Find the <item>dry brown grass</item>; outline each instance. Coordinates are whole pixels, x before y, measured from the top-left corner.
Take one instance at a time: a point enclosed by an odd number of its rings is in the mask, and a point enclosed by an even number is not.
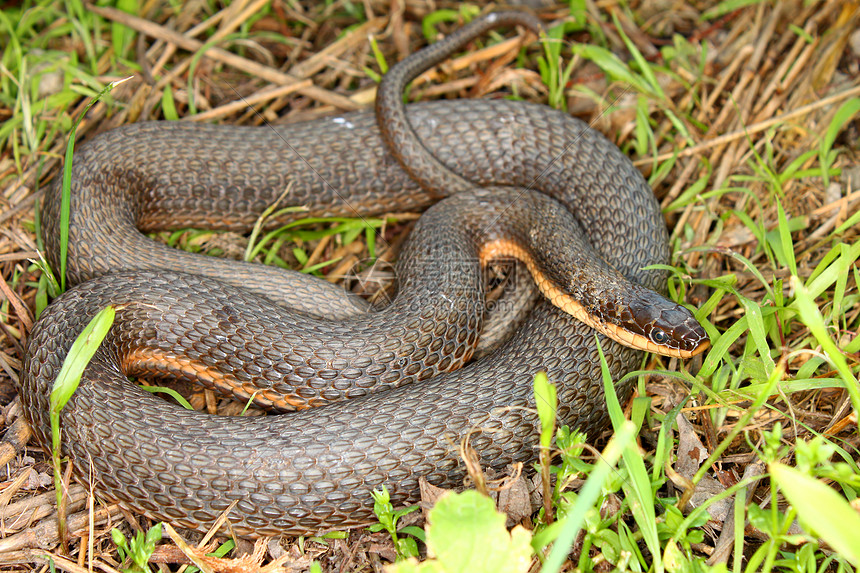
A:
[[[755,174],[756,153],[778,173],[817,144],[841,103],[860,94],[860,8],[856,2],[790,2],[758,3],[706,21],[700,17],[717,3],[632,1],[630,11],[613,1],[590,4],[590,17],[613,51],[626,61],[630,56],[609,14],[615,13],[624,32],[649,61],[663,66],[660,50],[680,34],[695,48],[708,46],[703,75],[677,58],[659,78],[667,100],[648,103],[648,115],[659,147],[645,156],[635,155],[637,93],[611,83],[595,64],[579,60],[569,85],[568,108],[630,151],[645,175],[674,156],[674,164],[654,181],[654,190],[665,208],[703,177],[702,198],[666,213],[679,263],[696,279],[735,274],[737,291],[754,301],[763,300],[764,287],[734,253],[744,256],[770,280],[788,277],[788,270],[771,265],[753,233],[733,211],[746,213],[767,231],[776,227],[775,191],[763,178],[737,179]],[[132,51],[141,70],[111,94],[121,105],[97,104],[78,130],[79,140],[128,122],[159,118],[165,89],[170,86],[180,117],[186,117],[191,95],[201,113],[188,120],[250,124],[294,122],[371,104],[376,86],[363,69],[377,69],[367,36],[372,34],[390,63],[424,46],[420,17],[449,3],[420,0],[352,3],[336,2],[327,8],[310,3],[252,0],[209,11],[205,3],[189,2],[177,13],[167,3],[145,2],[139,19],[109,8],[89,8],[107,21],[120,21],[141,32]],[[37,450],[7,455],[5,480],[0,487],[0,566],[5,570],[45,570],[48,553],[60,569],[114,571],[120,565],[108,532],[113,526],[132,532],[150,526],[149,520],[97,502],[76,484],[70,491],[72,542],[69,556],[59,557],[49,465]],[[10,144],[0,151],[0,300],[0,383],[3,423],[10,424],[21,416],[14,386],[33,319],[36,243],[32,232],[33,208],[47,182],[57,174],[64,148],[64,132],[40,140],[39,153],[21,157]],[[790,216],[805,216],[805,226],[793,235],[800,276],[807,277],[831,245],[828,235],[859,208],[858,124],[847,125],[836,144],[846,148],[835,164],[844,171],[826,187],[814,174],[784,181],[781,199]],[[419,97],[483,97],[515,87],[520,97],[545,102],[546,91],[536,71],[534,45],[522,67],[513,66],[520,44],[512,39],[460,57],[416,81]],[[747,429],[753,443],[774,420],[795,420],[786,437],[817,431],[839,436],[845,449],[857,451],[856,423],[844,391],[833,389],[795,394],[760,412]],[[288,570],[307,568],[312,559],[320,559],[326,571],[376,571],[392,551],[386,536],[359,531],[327,545],[294,539],[264,542],[258,550],[264,563],[280,558]],[[718,427],[706,413],[714,406],[698,395],[704,405],[685,409],[709,452],[730,431],[748,402],[739,402]],[[735,482],[758,457],[740,438],[713,468],[725,486]],[[655,411],[667,412],[689,392],[688,386],[654,375],[647,386]],[[260,38],[225,41],[266,5],[272,7],[250,30],[283,35],[283,43]],[[725,297],[710,317],[722,331],[745,313],[735,297]],[[132,73],[111,58],[109,49],[98,63],[97,77],[103,83]],[[786,355],[808,332],[796,328],[786,335],[783,352],[789,371],[802,365],[805,355]],[[568,6],[546,3],[538,12],[548,25],[568,16]],[[172,544],[158,550],[158,562],[181,563],[187,558]],[[315,261],[345,254],[360,258],[363,253],[340,253],[325,240],[314,251]],[[57,36],[55,45],[84,54],[85,46],[75,37]],[[695,549],[706,555],[723,555],[714,535]],[[711,294],[700,285],[688,293],[687,301],[700,306]],[[666,111],[681,118],[691,137],[684,141]],[[190,55],[205,41],[217,44],[196,61]],[[76,118],[87,101],[81,97],[64,114]],[[706,193],[732,183],[748,192]],[[588,31],[569,35],[570,42],[592,42]],[[860,307],[847,311],[846,324],[856,326]],[[846,244],[858,241],[856,226],[841,237]],[[9,119],[17,111],[0,103],[0,118]],[[214,398],[200,393],[196,402],[214,407]],[[392,245],[405,228],[389,230]],[[811,157],[802,169],[813,169],[817,160]],[[598,97],[582,96],[584,86]],[[345,269],[326,268],[335,277]]]

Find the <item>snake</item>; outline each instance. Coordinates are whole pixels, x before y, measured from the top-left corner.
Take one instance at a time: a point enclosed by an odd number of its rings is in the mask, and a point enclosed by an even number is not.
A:
[[[232,531],[242,536],[297,535],[360,526],[374,521],[372,492],[385,485],[395,506],[416,502],[421,479],[443,488],[461,485],[467,472],[458,452],[466,436],[483,467],[497,470],[536,459],[537,422],[532,381],[542,370],[557,387],[557,421],[595,434],[607,425],[599,347],[621,400],[631,395],[630,373],[647,349],[683,358],[707,348],[707,335],[688,309],[664,298],[669,241],[661,212],[648,183],[619,149],[601,134],[564,112],[522,101],[471,99],[402,104],[403,84],[491,27],[521,25],[534,29],[533,17],[495,14],[481,18],[394,66],[380,85],[376,112],[361,111],[279,126],[195,125],[183,122],[141,122],[101,133],[75,151],[71,178],[66,275],[74,287],[51,302],[29,335],[19,389],[26,417],[42,447],[50,447],[49,395],[67,352],[90,318],[110,304],[117,317],[60,417],[64,453],[72,459],[77,477],[92,484],[100,495],[138,513],[204,532],[225,512]],[[305,207],[302,217],[366,216],[426,208],[397,258],[398,295],[388,307],[374,312],[359,298],[313,276],[184,252],[153,241],[147,232],[196,227],[248,232],[266,209],[282,200]],[[523,261],[544,294],[517,329],[488,355],[472,360],[485,320],[481,266],[504,254]],[[265,416],[214,416],[183,408],[144,391],[128,377],[188,380],[280,412]],[[59,182],[47,190],[43,214],[47,258],[53,268],[61,269],[63,196]],[[274,224],[285,225],[298,215],[284,214]]]

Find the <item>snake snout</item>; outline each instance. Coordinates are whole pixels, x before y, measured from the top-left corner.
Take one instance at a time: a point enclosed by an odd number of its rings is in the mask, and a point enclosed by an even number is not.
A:
[[[671,343],[666,345],[678,349],[683,353],[683,357],[693,356],[705,350],[709,345],[709,338],[704,329],[688,309],[676,304],[673,308],[661,309],[660,314],[653,324],[651,338],[654,339],[654,329],[665,330]]]
[[[686,358],[694,356],[705,350],[709,345],[709,339],[704,329],[688,309],[657,294],[643,289],[634,300],[629,303],[627,319],[620,325],[644,339],[644,347],[649,351],[665,355]]]

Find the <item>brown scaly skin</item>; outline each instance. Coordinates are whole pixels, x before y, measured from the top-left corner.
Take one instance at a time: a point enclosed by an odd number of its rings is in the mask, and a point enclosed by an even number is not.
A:
[[[194,529],[205,529],[236,499],[230,519],[240,535],[299,534],[359,525],[373,520],[371,490],[385,484],[395,505],[416,501],[419,477],[441,486],[458,485],[465,473],[456,446],[468,431],[484,466],[500,468],[512,462],[533,460],[537,420],[532,411],[532,377],[541,369],[559,386],[559,423],[596,431],[607,423],[594,331],[548,303],[542,301],[512,338],[489,357],[427,380],[311,410],[263,418],[213,417],[172,406],[128,383],[122,366],[186,376],[201,367],[215,383],[280,369],[278,361],[294,352],[296,369],[316,369],[307,379],[330,384],[309,397],[350,394],[338,386],[349,377],[326,378],[329,370],[374,360],[353,353],[348,341],[336,348],[308,349],[317,328],[291,330],[271,317],[282,311],[249,293],[282,293],[277,302],[311,314],[341,316],[335,327],[351,322],[362,306],[330,287],[280,271],[191,255],[152,243],[139,231],[194,226],[247,230],[291,183],[290,204],[308,204],[311,216],[368,214],[422,208],[440,193],[420,190],[388,152],[371,113],[356,113],[273,129],[158,123],[136,124],[104,134],[75,154],[69,277],[73,284],[98,276],[61,297],[47,310],[31,335],[20,388],[28,416],[42,444],[48,443],[47,394],[70,344],[89,318],[107,304],[125,304],[109,337],[88,368],[79,389],[62,416],[65,448],[85,480],[92,467],[96,490],[132,509]],[[542,106],[509,101],[447,101],[408,106],[406,117],[425,148],[447,168],[474,184],[535,188],[568,206],[597,252],[626,278],[659,291],[665,280],[662,273],[641,268],[668,261],[667,236],[657,204],[642,177],[615,146],[577,120]],[[422,359],[420,338],[452,345],[450,357],[465,356],[481,320],[454,320],[450,329],[390,329],[378,343],[414,345],[384,361],[388,366],[403,358],[410,369]],[[637,365],[641,353],[599,336],[615,381]],[[45,218],[49,259],[58,268],[59,193],[56,186],[46,195]],[[403,294],[414,287],[428,295],[435,286],[418,276],[400,287]],[[153,354],[186,356],[153,366]],[[428,316],[446,306],[426,297]],[[553,235],[553,221],[547,220],[535,232]],[[139,342],[157,349],[151,353],[130,351]],[[622,399],[629,395],[629,382],[617,387]],[[194,360],[179,351],[195,347]],[[273,388],[289,379],[272,379]]]

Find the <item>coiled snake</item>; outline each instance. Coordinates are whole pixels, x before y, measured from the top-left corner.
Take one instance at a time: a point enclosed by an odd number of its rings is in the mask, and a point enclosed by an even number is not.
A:
[[[48,395],[68,348],[91,316],[108,304],[120,305],[116,322],[61,417],[65,449],[83,480],[91,476],[99,493],[137,511],[195,529],[206,529],[235,501],[230,520],[236,532],[247,535],[300,534],[372,521],[372,490],[385,483],[395,505],[415,501],[420,476],[437,485],[456,485],[465,474],[456,447],[467,431],[483,465],[497,468],[535,458],[536,417],[532,410],[532,378],[542,369],[558,387],[560,423],[596,431],[606,420],[594,330],[561,309],[594,317],[601,332],[616,332],[629,343],[676,343],[675,355],[690,355],[706,347],[704,333],[688,312],[642,287],[662,290],[664,273],[642,267],[668,262],[667,237],[660,209],[642,177],[614,145],[579,121],[545,106],[513,101],[453,100],[409,105],[391,140],[420,141],[421,151],[401,158],[421,180],[426,156],[457,175],[451,189],[411,178],[386,146],[372,113],[360,112],[293,125],[257,128],[158,122],[131,125],[102,134],[74,154],[68,277],[77,286],[49,306],[29,338],[20,391],[40,443],[49,444]],[[368,313],[361,302],[314,278],[260,266],[191,255],[152,242],[141,233],[166,228],[205,227],[244,231],[289,187],[289,203],[307,205],[310,216],[374,214],[422,208],[453,192],[423,215],[398,260],[399,293],[389,309]],[[513,254],[527,261],[546,295],[511,338],[489,356],[469,363],[481,330],[484,301],[477,262],[499,254]],[[126,380],[135,375],[188,379],[278,408],[322,407],[263,417],[214,417],[168,404]],[[49,261],[58,269],[60,192],[57,184],[47,194],[44,216]],[[640,361],[640,352],[599,335],[612,375],[617,381]],[[432,57],[455,50],[487,22],[434,46]],[[419,52],[396,70],[406,71],[395,84],[429,63]],[[645,296],[645,303],[628,300],[630,293]],[[398,95],[381,106],[401,106]],[[631,386],[625,382],[617,391],[627,397]],[[491,27],[515,20],[491,19]]]

